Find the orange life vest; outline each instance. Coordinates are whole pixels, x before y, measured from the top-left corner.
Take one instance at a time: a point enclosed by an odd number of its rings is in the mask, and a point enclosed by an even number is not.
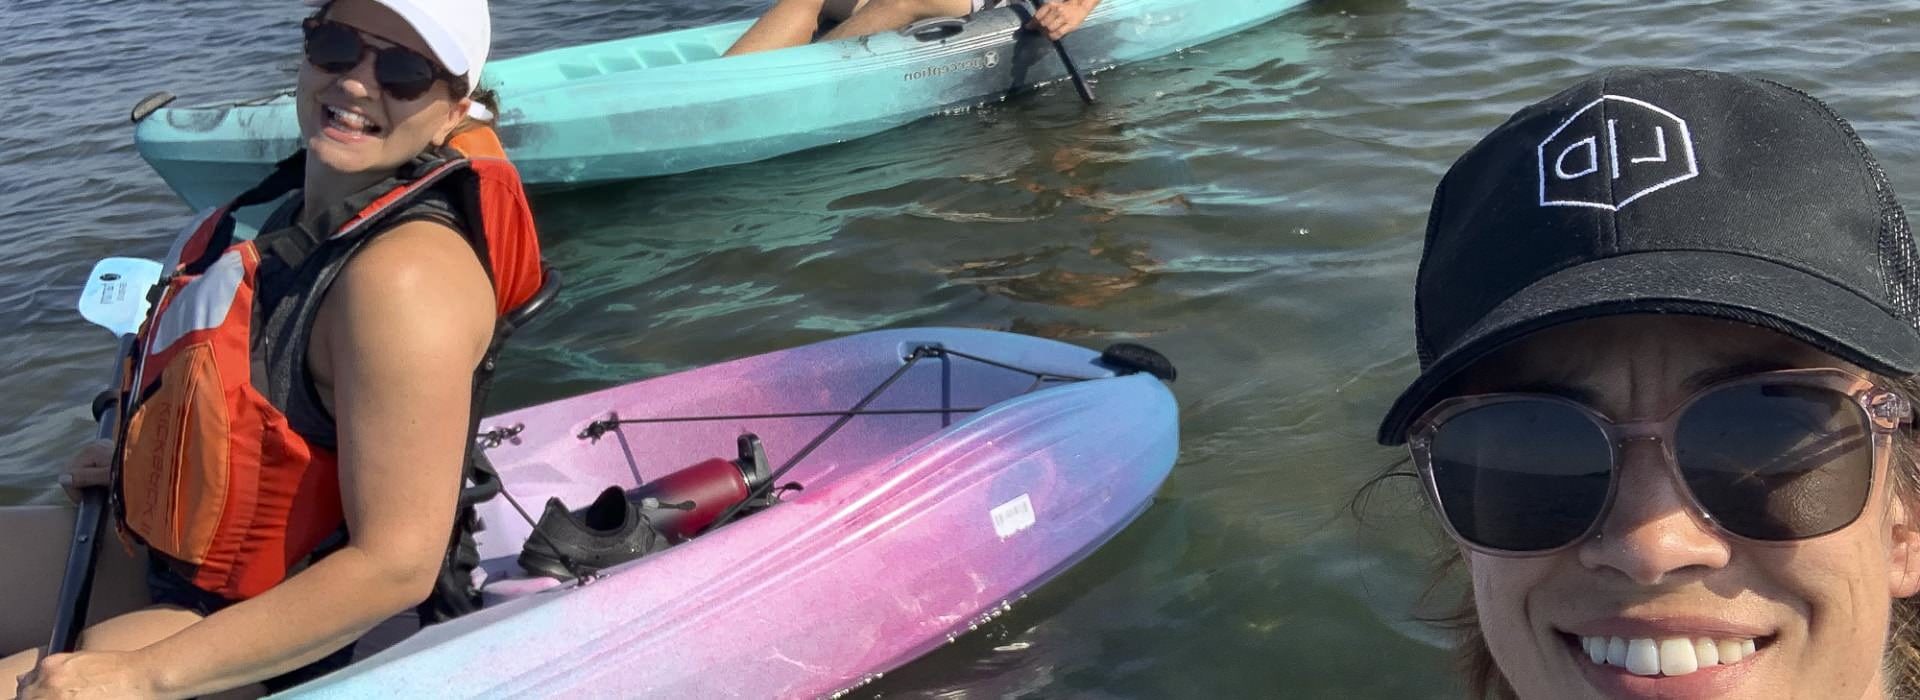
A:
[[[232,600],[251,598],[278,584],[344,528],[336,453],[329,437],[288,418],[295,398],[317,406],[303,375],[307,333],[326,289],[351,256],[430,191],[437,191],[458,215],[494,285],[497,312],[503,316],[535,296],[543,277],[534,225],[519,178],[490,129],[478,128],[459,134],[449,146],[407,165],[399,176],[356,195],[337,215],[322,216],[329,230],[322,235],[294,227],[265,232],[255,240],[234,242],[232,210],[274,200],[300,184],[303,155],[288,159],[266,182],[198,221],[173,247],[170,273],[138,340],[127,427],[115,486],[122,528],[188,574],[196,587]],[[476,405],[482,392],[482,368],[476,368]]]

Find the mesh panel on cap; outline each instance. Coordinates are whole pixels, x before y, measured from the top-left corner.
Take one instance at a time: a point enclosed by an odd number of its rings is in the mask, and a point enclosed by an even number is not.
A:
[[[1882,169],[1870,160],[1873,182],[1881,204],[1879,246],[1880,265],[1888,287],[1889,297],[1898,317],[1909,325],[1920,329],[1920,285],[1920,279],[1916,279],[1916,250],[1908,222],[1901,207],[1895,199],[1889,183]],[[1857,135],[1854,140],[1859,143]]]
[[[1909,326],[1920,330],[1920,269],[1920,253],[1917,253],[1909,224],[1882,167],[1877,162],[1850,123],[1822,100],[1794,87],[1768,80],[1764,82],[1777,86],[1812,102],[1837,123],[1866,167],[1879,204],[1879,229],[1877,247],[1880,275],[1886,287],[1887,297],[1897,317]]]

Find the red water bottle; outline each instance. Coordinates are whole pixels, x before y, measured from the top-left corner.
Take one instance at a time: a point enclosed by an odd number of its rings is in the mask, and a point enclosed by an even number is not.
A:
[[[738,459],[711,458],[646,483],[626,493],[628,500],[640,504],[655,530],[666,536],[673,543],[683,542],[702,532],[724,513],[747,500],[770,476],[764,449],[756,435],[749,433],[738,437]]]

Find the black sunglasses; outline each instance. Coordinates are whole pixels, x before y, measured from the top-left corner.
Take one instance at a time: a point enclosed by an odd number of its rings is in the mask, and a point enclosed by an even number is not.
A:
[[[374,69],[376,80],[386,93],[397,99],[410,100],[418,98],[428,90],[437,79],[446,79],[456,94],[462,91],[459,77],[451,74],[434,61],[416,51],[397,45],[375,48],[364,40],[360,31],[342,23],[311,17],[302,22],[306,60],[317,69],[335,75],[352,70],[371,51],[374,55]]]

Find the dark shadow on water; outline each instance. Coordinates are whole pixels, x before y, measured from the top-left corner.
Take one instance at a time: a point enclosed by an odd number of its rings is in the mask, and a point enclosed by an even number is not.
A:
[[[1160,500],[1125,531],[1067,573],[1016,603],[1006,615],[856,692],[855,697],[1407,697],[1458,697],[1447,676],[1445,652],[1395,632],[1359,590],[1377,587],[1389,597],[1398,589],[1370,576],[1369,570],[1387,571],[1372,556],[1352,552],[1355,537],[1344,520],[1286,544],[1272,542],[1176,500]]]

